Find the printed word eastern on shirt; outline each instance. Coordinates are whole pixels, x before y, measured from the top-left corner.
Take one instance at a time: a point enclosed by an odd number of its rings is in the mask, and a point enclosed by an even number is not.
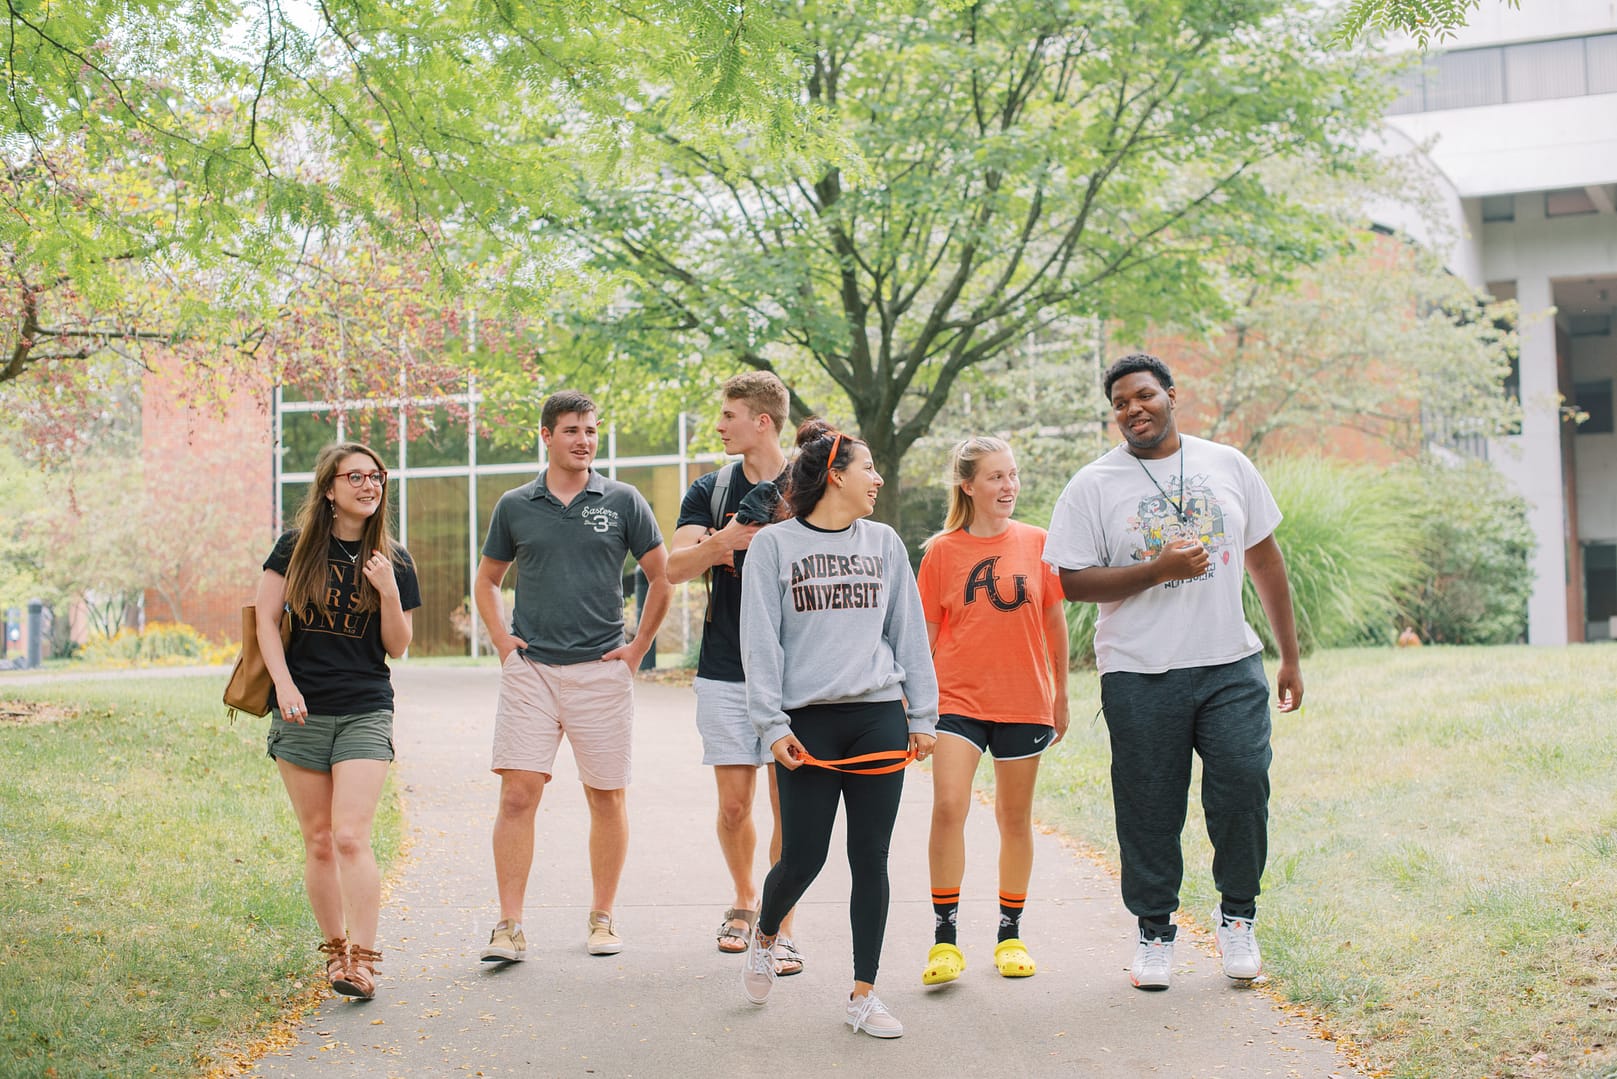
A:
[[[795,561],[791,568],[791,593],[794,610],[800,612],[825,610],[874,608],[879,606],[882,586],[883,560],[880,556],[847,556],[831,554],[812,554]]]

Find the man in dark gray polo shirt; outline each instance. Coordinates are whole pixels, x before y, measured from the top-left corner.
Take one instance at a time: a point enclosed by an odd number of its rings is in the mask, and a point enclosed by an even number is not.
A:
[[[581,392],[559,391],[544,402],[540,432],[547,448],[547,467],[533,482],[503,494],[492,514],[475,585],[476,606],[503,663],[491,769],[502,779],[500,802],[492,837],[501,914],[481,959],[514,962],[526,957],[521,923],[526,886],[533,859],[535,815],[564,733],[573,749],[591,818],[590,851],[593,892],[587,947],[591,954],[615,954],[623,947],[611,914],[627,851],[633,673],[651,646],[669,603],[665,548],[649,504],[633,487],[601,476],[591,469],[598,444],[597,405]],[[622,568],[627,554],[637,559],[650,584],[633,642],[624,643]],[[516,566],[515,609],[507,626],[499,590],[511,565]]]

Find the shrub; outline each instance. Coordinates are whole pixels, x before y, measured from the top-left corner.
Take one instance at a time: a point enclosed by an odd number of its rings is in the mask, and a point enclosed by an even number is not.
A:
[[[213,646],[196,629],[183,623],[153,622],[140,631],[124,629],[113,635],[95,638],[85,645],[79,656],[88,664],[111,667],[177,665],[225,662],[234,655],[234,651]]]
[[[1452,465],[1429,457],[1400,471],[1401,478],[1417,495],[1416,522],[1422,527],[1427,555],[1420,578],[1409,594],[1404,615],[1424,640],[1457,644],[1504,644],[1524,639],[1532,577],[1528,562],[1535,544],[1524,499],[1510,492],[1503,477],[1488,464],[1472,461]]]

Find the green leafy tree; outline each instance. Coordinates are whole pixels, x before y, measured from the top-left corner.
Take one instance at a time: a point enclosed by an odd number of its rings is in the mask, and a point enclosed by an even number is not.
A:
[[[0,612],[9,607],[22,607],[30,599],[43,596],[44,584],[41,573],[47,546],[45,537],[33,529],[30,523],[47,498],[43,473],[6,449],[0,446]]]
[[[1332,43],[1341,47],[1350,46],[1366,35],[1399,33],[1409,36],[1423,51],[1434,41],[1443,41],[1465,26],[1470,16],[1481,7],[1481,0],[1351,0],[1332,38]],[[1512,7],[1519,7],[1519,0],[1505,0]]]
[[[600,336],[663,377],[697,358],[827,379],[841,401],[794,399],[794,410],[852,417],[890,485],[877,513],[893,520],[901,465],[971,370],[1018,351],[1044,332],[1098,316],[1131,324],[1219,307],[1219,265],[1260,252],[1274,273],[1323,253],[1337,227],[1266,176],[1275,163],[1306,160],[1342,173],[1358,167],[1352,139],[1377,114],[1382,92],[1375,62],[1360,55],[1323,53],[1308,20],[1287,4],[1190,0],[1124,8],[1099,3],[1031,1],[989,5],[799,3],[788,8],[805,58],[800,93],[831,136],[799,153],[784,154],[750,123],[697,124],[663,105],[668,93],[650,74],[619,108],[632,159],[650,178],[638,183],[579,176],[582,210],[572,236],[621,286],[617,304],[575,328],[580,337]]]
[[[1447,445],[1468,438],[1500,435],[1519,422],[1519,407],[1503,390],[1517,346],[1515,301],[1495,301],[1446,271],[1435,256],[1421,248],[1365,233],[1361,243],[1283,282],[1269,275],[1234,284],[1241,297],[1231,314],[1200,341],[1186,341],[1191,361],[1182,373],[1187,399],[1207,419],[1200,434],[1240,446],[1249,456],[1258,456],[1272,436],[1284,434],[1289,445],[1308,444],[1325,453],[1333,430],[1351,429],[1404,454],[1417,452],[1425,440]]]
[[[1535,543],[1524,500],[1512,491],[1499,472],[1483,462],[1446,463],[1428,458],[1404,471],[1400,479],[1419,493],[1417,526],[1422,530],[1426,557],[1423,572],[1406,605],[1405,617],[1423,640],[1456,644],[1496,644],[1517,642],[1525,636],[1532,575],[1528,565]]]
[[[769,13],[747,5],[686,4],[665,0],[485,3],[475,0],[379,5],[357,0],[333,0],[291,9],[269,0],[85,0],[69,4],[14,0],[0,29],[6,54],[0,128],[7,149],[0,189],[0,279],[9,326],[0,346],[0,384],[107,350],[202,339],[251,351],[257,321],[274,314],[279,294],[272,271],[299,259],[310,235],[365,227],[375,236],[426,248],[440,274],[461,286],[477,280],[465,267],[497,260],[515,269],[514,289],[539,285],[557,269],[541,225],[569,202],[555,155],[573,150],[556,136],[564,129],[585,133],[583,102],[612,91],[634,58],[678,88],[675,107],[750,117],[785,138],[798,111],[776,73],[791,54]],[[127,293],[142,278],[182,282],[166,310],[128,302]],[[244,327],[230,325],[243,305],[261,316]]]

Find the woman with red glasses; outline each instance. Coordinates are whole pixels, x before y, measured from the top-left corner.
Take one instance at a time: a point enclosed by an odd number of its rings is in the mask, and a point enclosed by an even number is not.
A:
[[[315,479],[291,529],[282,535],[265,561],[256,597],[259,645],[274,684],[267,754],[276,760],[297,818],[305,849],[305,886],[323,941],[329,984],[341,994],[367,999],[374,995],[381,882],[371,846],[372,824],[392,755],[393,696],[387,659],[402,657],[412,638],[412,610],[421,605],[416,574],[407,551],[388,537],[387,473],[375,451],[355,442],[323,448],[314,466]],[[293,619],[289,642],[283,651],[279,629],[282,614]]]
[[[765,1004],[777,974],[771,950],[785,914],[794,908],[825,862],[839,802],[845,807],[851,877],[850,914],[853,944],[853,986],[844,1006],[844,1022],[877,1038],[899,1038],[904,1028],[873,992],[888,913],[887,853],[903,785],[903,764],[930,755],[937,721],[937,694],[920,600],[904,546],[891,527],[867,521],[883,483],[865,443],[812,419],[797,431],[798,454],[788,471],[780,521],[752,538],[742,585],[740,632],[750,717],[776,761],[781,813],[782,851],[765,882],[757,923],[749,934],[742,972],[743,992],[751,1003]]]

